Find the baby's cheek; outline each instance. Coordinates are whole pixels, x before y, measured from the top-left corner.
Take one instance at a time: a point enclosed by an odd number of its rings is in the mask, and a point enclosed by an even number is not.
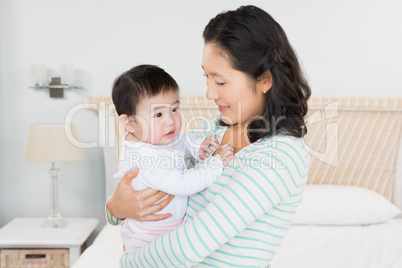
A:
[[[176,123],[176,129],[180,130],[182,126],[182,120],[180,115],[178,115],[175,121]]]

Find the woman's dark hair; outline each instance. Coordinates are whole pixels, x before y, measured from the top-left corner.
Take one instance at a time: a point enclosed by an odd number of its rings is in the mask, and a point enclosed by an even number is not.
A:
[[[214,43],[228,59],[233,68],[246,74],[254,81],[258,81],[265,72],[270,70],[273,82],[272,88],[266,93],[265,110],[263,115],[248,124],[248,135],[250,142],[254,142],[261,138],[273,136],[279,131],[297,137],[303,137],[307,132],[304,119],[308,109],[307,101],[311,94],[310,88],[304,76],[295,52],[289,42],[283,29],[267,12],[254,6],[243,6],[235,10],[221,13],[211,20],[205,28],[203,33],[204,43]],[[220,124],[226,124],[221,120]]]
[[[174,92],[179,92],[179,88],[175,80],[161,68],[154,65],[139,65],[131,69],[117,77],[114,82],[112,92],[112,98],[118,115],[125,114],[129,116],[135,115],[137,106],[141,99],[147,96],[152,97],[161,93]]]

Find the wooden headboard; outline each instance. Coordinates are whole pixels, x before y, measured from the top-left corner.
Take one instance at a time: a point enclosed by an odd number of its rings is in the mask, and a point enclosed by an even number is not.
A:
[[[402,121],[402,99],[338,98],[320,98],[314,97],[309,100],[309,112],[306,118],[308,132],[305,138],[311,157],[311,167],[308,180],[308,184],[321,184],[354,185],[371,189],[379,193],[395,203],[402,208],[402,171],[401,143]],[[183,96],[180,98],[184,121],[185,131],[203,122],[203,118],[209,118],[219,114],[214,103],[203,96]],[[87,97],[86,102],[89,108],[105,111],[111,116],[115,113],[111,97]],[[115,146],[106,146],[105,150],[110,151],[117,156],[121,138],[125,131],[120,128],[116,119],[108,128],[116,133]],[[110,174],[105,176],[111,179]],[[107,166],[111,164],[106,162]]]

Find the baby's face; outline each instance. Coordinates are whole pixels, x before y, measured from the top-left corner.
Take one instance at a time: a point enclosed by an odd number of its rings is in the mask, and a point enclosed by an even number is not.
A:
[[[173,92],[167,92],[169,93],[162,94],[152,97],[144,97],[137,106],[137,110],[134,127],[135,130],[134,135],[143,142],[149,143],[155,145],[166,145],[172,142],[179,133],[181,129],[182,123],[179,108],[179,98],[177,93]]]

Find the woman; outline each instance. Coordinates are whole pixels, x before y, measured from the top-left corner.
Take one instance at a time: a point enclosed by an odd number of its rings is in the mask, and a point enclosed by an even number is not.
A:
[[[296,55],[280,25],[266,12],[254,6],[245,6],[235,10],[219,14],[208,23],[203,34],[205,42],[202,64],[207,82],[207,98],[215,101],[221,113],[219,117],[211,119],[210,124],[221,145],[230,144],[235,148],[236,159],[232,160],[217,181],[208,189],[189,198],[186,223],[178,228],[159,237],[143,248],[133,253],[125,253],[121,259],[121,267],[141,266],[160,267],[184,266],[243,267],[267,267],[286,234],[301,199],[309,168],[309,156],[302,139],[306,131],[304,117],[307,112],[307,101],[311,93],[308,84],[304,78]],[[169,202],[170,197],[155,205],[166,194],[150,189],[139,192],[132,190],[129,183],[137,171],[127,173],[120,182],[115,193],[107,202],[109,222],[117,224],[116,218],[134,218],[138,220],[161,220],[171,215],[153,215]],[[214,154],[220,153],[220,146]]]

